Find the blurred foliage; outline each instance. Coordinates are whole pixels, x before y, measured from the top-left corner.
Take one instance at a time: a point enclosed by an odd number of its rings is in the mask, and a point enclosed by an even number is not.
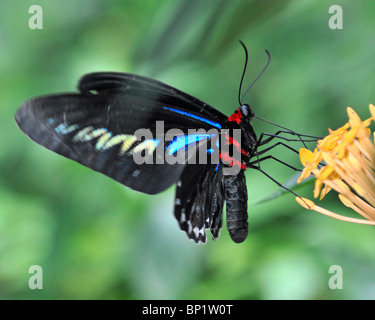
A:
[[[26,138],[16,127],[13,116],[22,101],[37,95],[74,90],[79,77],[87,72],[108,70],[138,73],[155,78],[196,96],[229,115],[237,106],[238,85],[244,62],[244,51],[237,40],[242,39],[249,49],[249,65],[245,80],[250,85],[266,62],[265,47],[272,53],[272,64],[245,98],[259,116],[303,133],[324,136],[328,127],[335,128],[347,122],[346,107],[351,106],[363,117],[368,117],[368,103],[374,103],[375,46],[373,17],[375,2],[371,0],[355,1],[280,0],[274,1],[246,0],[151,0],[143,1],[129,0],[35,1],[43,10],[43,30],[32,30],[28,28],[29,8],[35,2],[3,0],[0,4],[0,246],[0,299],[375,299],[375,256],[372,242],[375,238],[374,227],[354,225],[333,220],[302,209],[289,194],[255,205],[257,201],[277,191],[278,187],[259,172],[247,170],[250,233],[247,241],[239,245],[232,243],[224,226],[219,240],[203,245],[194,245],[179,228],[173,216],[174,188],[154,197],[137,193],[105,177],[42,148]],[[328,26],[330,4],[342,5],[344,15],[344,30],[331,30]],[[341,265],[344,271],[344,290],[330,290],[328,286],[330,265]],[[42,265],[44,278],[44,290],[29,290],[29,266]],[[295,173],[270,160],[263,168],[280,182],[287,181]],[[274,155],[295,166],[299,165],[298,157],[279,146],[274,151]],[[347,213],[332,194],[327,201],[327,206],[336,212]],[[276,132],[275,127],[254,120],[256,132]],[[297,190],[303,196],[312,197],[312,186],[308,185]]]

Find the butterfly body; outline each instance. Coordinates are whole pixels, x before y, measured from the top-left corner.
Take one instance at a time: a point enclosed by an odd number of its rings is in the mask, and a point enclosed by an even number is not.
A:
[[[209,228],[214,239],[218,238],[222,223],[222,212],[225,200],[227,208],[227,227],[234,242],[243,242],[247,236],[247,192],[244,172],[247,164],[256,151],[257,137],[250,123],[253,116],[251,108],[246,105],[240,106],[230,118],[196,98],[158,81],[132,74],[122,73],[92,73],[84,76],[79,83],[79,93],[60,94],[30,99],[23,104],[17,112],[15,118],[20,129],[34,141],[59,154],[104,174],[133,189],[148,194],[156,194],[176,183],[175,214],[181,229],[187,233],[188,237],[196,242],[206,242],[205,230]],[[199,162],[198,154],[206,157],[207,161]],[[142,128],[142,139],[135,133]],[[137,157],[145,162],[136,163]],[[235,174],[228,174],[229,170]]]

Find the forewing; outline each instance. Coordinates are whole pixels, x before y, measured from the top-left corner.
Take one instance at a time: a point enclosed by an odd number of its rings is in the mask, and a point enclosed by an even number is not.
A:
[[[182,120],[177,117],[171,117],[170,111],[155,107],[151,108],[135,97],[121,96],[109,94],[94,95],[90,94],[65,94],[32,99],[24,103],[16,114],[15,118],[20,129],[34,141],[55,152],[102,173],[135,190],[150,194],[161,192],[177,181],[185,165],[181,164],[155,164],[155,157],[156,143],[154,138],[143,142],[134,140],[134,130],[141,128],[148,128],[154,134],[156,119],[171,119],[165,122],[169,128]],[[134,161],[134,155],[138,152],[153,154],[153,163],[137,165]],[[195,126],[192,122],[187,126]]]
[[[104,92],[109,92],[124,93],[129,96],[142,97],[147,100],[156,101],[163,105],[175,106],[185,111],[193,113],[220,124],[224,123],[227,119],[227,116],[204,102],[188,94],[159,81],[138,75],[127,73],[105,72],[85,74],[80,80],[78,87],[81,92],[87,92],[94,91],[99,93]]]

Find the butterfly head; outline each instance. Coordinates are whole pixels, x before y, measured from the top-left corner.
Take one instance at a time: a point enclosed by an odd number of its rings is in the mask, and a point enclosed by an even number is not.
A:
[[[236,122],[237,124],[248,123],[253,119],[255,115],[252,109],[249,105],[245,104],[243,104],[227,119],[231,122]]]
[[[239,109],[240,114],[241,112],[242,118],[242,119],[246,119],[250,122],[254,117],[255,115],[251,107],[247,104],[243,104]]]

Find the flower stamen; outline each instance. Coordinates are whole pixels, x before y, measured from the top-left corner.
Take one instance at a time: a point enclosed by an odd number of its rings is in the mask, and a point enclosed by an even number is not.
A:
[[[350,208],[368,220],[351,218],[334,213],[317,205],[310,200],[303,198],[296,198],[297,202],[306,209],[312,210],[332,217],[341,220],[357,223],[375,225],[375,149],[374,140],[371,140],[371,130],[368,128],[373,120],[375,122],[375,106],[370,104],[369,108],[372,117],[362,121],[358,115],[352,108],[348,107],[347,112],[349,119],[348,123],[336,130],[329,129],[329,135],[318,141],[317,146],[313,152],[306,149],[300,149],[300,160],[304,167],[301,175],[297,181],[298,183],[312,174],[315,176],[314,198],[320,198],[321,201],[329,191],[333,190],[338,193],[339,200],[346,206]]]

